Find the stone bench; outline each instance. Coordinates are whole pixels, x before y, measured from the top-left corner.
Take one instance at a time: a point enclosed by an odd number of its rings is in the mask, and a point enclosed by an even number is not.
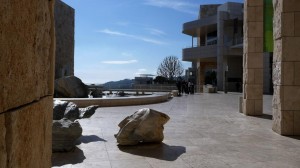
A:
[[[217,93],[217,88],[215,86],[211,85],[204,85],[203,88],[203,92],[206,93]]]
[[[173,97],[177,97],[179,92],[177,91],[179,90],[172,90],[171,92],[173,96]]]

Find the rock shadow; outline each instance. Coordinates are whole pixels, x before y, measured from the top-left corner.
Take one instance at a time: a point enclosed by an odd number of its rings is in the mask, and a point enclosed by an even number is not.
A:
[[[300,136],[296,135],[298,136],[286,136],[293,139],[300,140]]]
[[[106,140],[99,137],[95,135],[82,135],[81,137],[76,140],[76,145],[78,145],[82,143],[87,144],[87,143],[100,141],[107,142]]]
[[[121,151],[135,155],[147,157],[154,158],[162,160],[171,161],[175,161],[180,156],[184,153],[186,153],[186,148],[182,146],[170,146],[166,144],[162,143],[143,143],[138,145],[132,146],[118,146]]]
[[[73,151],[69,152],[52,153],[52,166],[62,166],[68,164],[75,164],[82,163],[86,158],[82,150],[76,147],[75,148]]]
[[[273,116],[272,118],[272,115],[268,114],[263,114],[259,116],[252,116],[255,117],[265,119],[272,120]]]

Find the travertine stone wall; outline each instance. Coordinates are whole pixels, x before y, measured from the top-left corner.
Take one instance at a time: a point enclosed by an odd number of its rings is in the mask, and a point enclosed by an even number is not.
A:
[[[244,5],[244,11],[245,9],[244,18],[244,44],[243,67],[243,113],[247,115],[262,115],[263,81],[263,0],[245,0]]]
[[[273,0],[274,12],[273,28],[274,32],[273,34],[275,42],[274,44],[273,67],[273,81],[274,85],[273,106],[273,130],[282,135],[300,135],[300,0]]]
[[[55,48],[54,25],[54,17],[53,12],[54,4],[53,0],[3,0],[0,6],[0,90],[0,168],[13,167],[31,167],[35,168],[46,167],[51,167],[51,140],[52,108],[53,104],[52,100],[54,79],[54,54]]]
[[[55,19],[56,41],[56,48],[55,69],[55,79],[62,78],[60,77],[74,75],[74,24],[75,10],[60,0],[55,0]]]
[[[7,164],[6,166],[11,168],[34,167],[34,168],[51,167],[52,141],[52,114],[53,98],[50,96],[41,99],[37,102],[31,104],[5,113],[0,115],[0,120],[4,120],[5,122],[1,127],[6,129],[4,138],[5,140],[6,152],[0,152],[7,159],[0,163],[0,167],[2,168],[2,163]]]

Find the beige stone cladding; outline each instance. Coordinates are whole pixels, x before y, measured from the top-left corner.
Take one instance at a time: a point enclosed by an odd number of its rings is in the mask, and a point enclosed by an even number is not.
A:
[[[0,115],[0,130],[5,129],[3,133],[1,133],[6,135],[0,137],[0,146],[4,144],[7,147],[3,148],[0,147],[0,161],[0,167],[25,168],[32,168],[51,167],[52,141],[52,112],[53,98],[50,96],[43,98],[39,101],[15,110],[10,111]]]
[[[262,106],[263,84],[263,14],[262,16],[263,10],[263,0],[245,0],[244,5],[245,12],[244,17],[244,44],[243,67],[243,113],[247,115],[262,115]]]
[[[0,81],[0,113],[37,100],[46,95],[51,95],[53,91],[53,76],[51,74],[53,70],[53,55],[52,32],[51,11],[49,11],[49,0],[33,0],[27,1],[23,0],[19,1],[14,0],[4,1],[1,1],[0,10],[0,54]]]
[[[54,22],[53,10],[54,4],[54,0],[2,0],[0,7],[0,89],[0,168],[13,167],[29,167],[34,168],[47,167],[51,167],[51,139],[52,109],[53,103],[52,99],[54,79],[54,53],[55,49]]]
[[[55,65],[55,79],[57,79],[66,76],[70,76],[74,75],[74,38],[75,10],[60,0],[55,0],[55,6],[54,10],[55,22],[56,42]]]
[[[274,12],[273,28],[274,30],[274,46],[273,69],[274,97],[273,95],[273,130],[282,135],[300,135],[300,32],[300,1],[296,0],[273,0]]]

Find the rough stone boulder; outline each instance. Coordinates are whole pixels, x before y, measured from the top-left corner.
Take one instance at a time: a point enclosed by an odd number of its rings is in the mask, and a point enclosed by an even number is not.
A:
[[[67,152],[72,150],[75,146],[75,141],[80,137],[82,133],[82,129],[79,122],[78,123],[77,119],[88,118],[92,116],[95,112],[95,111],[99,106],[92,105],[85,108],[81,108],[79,109],[75,103],[71,102],[56,100],[54,100],[53,103],[54,104],[53,109],[53,114],[52,137],[52,151],[55,152]]]
[[[82,128],[78,121],[72,122],[72,121],[65,118],[60,120],[55,120],[53,121],[52,130],[52,151],[55,152],[67,152],[72,150],[75,146],[75,142],[82,134]]]
[[[64,113],[66,108],[68,104],[68,102],[66,101],[54,100],[53,103],[53,120],[59,120],[63,118],[64,118]]]
[[[76,119],[80,119],[79,114],[79,110],[78,106],[74,103],[72,102],[68,102],[68,103],[64,112],[64,118],[66,118],[72,121],[75,121]]]
[[[115,136],[119,145],[135,145],[139,143],[148,142],[162,142],[164,138],[163,131],[164,127],[163,126],[170,118],[169,116],[163,113],[148,108],[144,108],[139,110],[132,115],[127,117],[119,123],[120,130],[119,131]]]
[[[85,108],[78,108],[78,107],[75,103],[71,102],[56,100],[54,100],[53,103],[53,120],[59,120],[64,118],[68,119],[72,121],[75,121],[76,119],[89,118],[95,113],[95,110],[100,106],[96,105],[92,105]]]
[[[95,112],[95,111],[99,106],[96,105],[92,105],[85,108],[79,108],[79,118],[90,118]]]
[[[69,76],[61,78],[55,80],[55,97],[70,98],[87,98],[88,96],[88,87],[78,78],[74,76]]]

